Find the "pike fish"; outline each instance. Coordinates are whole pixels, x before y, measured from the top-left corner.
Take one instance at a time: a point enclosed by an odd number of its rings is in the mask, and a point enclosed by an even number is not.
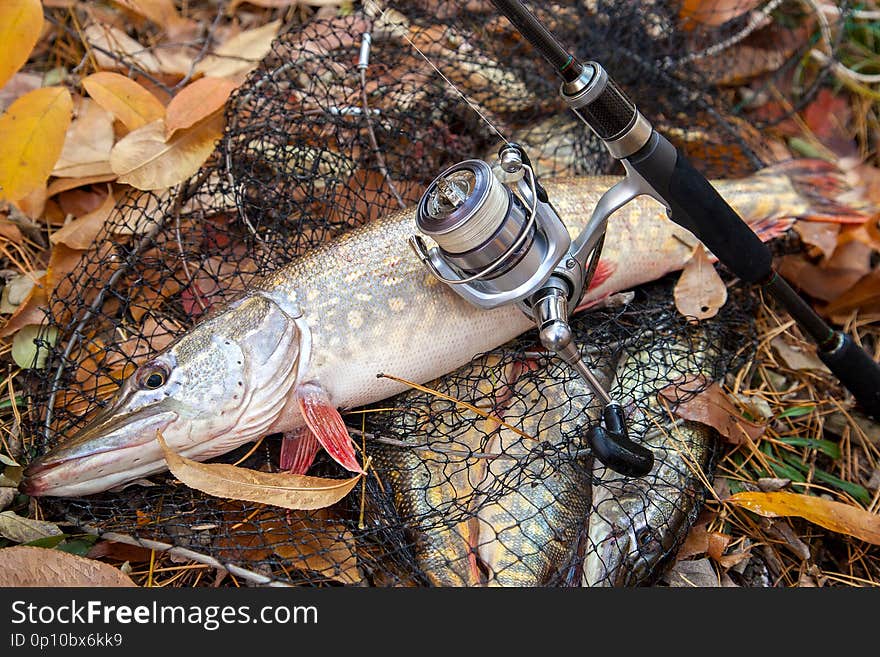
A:
[[[558,373],[560,365],[539,367],[534,361],[508,362],[500,367],[495,356],[488,356],[428,385],[432,389],[487,410],[497,419],[477,419],[448,400],[418,392],[407,393],[398,402],[403,411],[391,423],[392,434],[406,436],[405,447],[376,446],[371,451],[380,479],[390,485],[396,508],[412,537],[414,557],[431,584],[438,586],[539,586],[564,580],[576,559],[589,508],[591,460],[583,442],[578,439],[578,429],[596,419],[600,410],[590,390],[579,379],[567,380]]]
[[[703,332],[691,343],[679,342],[644,345],[618,365],[611,394],[632,410],[627,422],[630,436],[653,451],[656,464],[649,474],[638,479],[622,476],[596,462],[593,504],[589,522],[589,545],[583,568],[583,586],[634,586],[649,582],[680,545],[700,510],[705,489],[701,475],[708,467],[718,434],[713,428],[691,421],[674,422],[662,409],[655,424],[646,413],[661,408],[656,396],[663,386],[678,379],[708,373],[714,351]]]
[[[406,240],[415,230],[414,209],[407,209],[360,228],[314,250],[261,280],[235,301],[206,318],[128,376],[111,403],[75,433],[28,467],[21,489],[31,495],[73,496],[97,493],[167,469],[155,436],[160,430],[169,448],[190,459],[207,460],[269,433],[285,433],[287,461],[302,472],[320,447],[350,472],[362,470],[339,411],[381,400],[405,390],[405,384],[375,376],[383,371],[419,383],[435,379],[533,327],[519,309],[509,306],[487,311],[472,306],[433,278],[411,251]],[[642,197],[620,209],[610,220],[605,250],[585,302],[590,303],[682,268],[691,256],[694,237],[668,220],[663,209],[655,201]],[[797,161],[787,167],[764,171],[748,179],[717,182],[716,187],[764,240],[782,233],[798,217],[818,216],[851,222],[856,213],[833,202],[840,190],[832,167],[825,162]],[[546,181],[545,188],[573,235],[580,231],[600,196],[616,180],[602,177]]]

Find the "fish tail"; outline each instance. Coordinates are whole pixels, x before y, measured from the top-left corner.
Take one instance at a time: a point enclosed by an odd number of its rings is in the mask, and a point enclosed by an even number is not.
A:
[[[798,214],[797,219],[845,224],[862,224],[874,214],[867,209],[867,203],[851,199],[855,196],[852,186],[848,183],[844,174],[837,166],[825,160],[817,159],[804,158],[785,161],[762,170],[761,175],[783,174],[789,179],[794,189],[807,204],[807,209]],[[846,201],[841,200],[845,194],[849,197]]]

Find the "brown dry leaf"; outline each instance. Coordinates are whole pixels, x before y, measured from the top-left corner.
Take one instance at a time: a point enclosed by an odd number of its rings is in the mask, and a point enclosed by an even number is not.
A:
[[[111,172],[107,174],[74,178],[61,178],[53,180],[48,186],[46,193],[49,198],[63,192],[97,183],[108,182],[116,179],[116,175]]]
[[[205,76],[224,78],[240,77],[254,68],[269,53],[272,42],[277,35],[281,25],[281,20],[276,20],[254,29],[244,31],[233,37],[221,45],[210,55],[204,58],[196,67],[196,72]]]
[[[172,0],[113,0],[118,4],[146,18],[160,26],[166,28],[173,24],[182,20],[176,9]]]
[[[38,278],[37,282],[31,289],[26,299],[22,302],[0,330],[0,337],[8,337],[27,325],[40,325],[46,316],[47,301],[46,284],[46,274]]]
[[[764,0],[684,0],[680,10],[680,17],[704,25],[717,26],[744,14],[763,4]]]
[[[39,186],[24,197],[13,202],[27,217],[36,220],[43,218],[47,203],[48,198],[47,193],[47,187],[45,183],[41,183]]]
[[[702,245],[698,244],[695,248],[692,257],[685,266],[679,279],[674,288],[674,296],[676,307],[684,316],[691,317],[701,320],[714,317],[727,300],[727,288],[715,269]]]
[[[132,580],[118,569],[110,565],[61,551],[29,546],[16,546],[0,549],[0,587],[127,587],[136,586]]]
[[[19,97],[42,86],[43,76],[30,73],[19,72],[12,76],[5,86],[0,87],[0,111],[5,111],[6,108]]]
[[[793,370],[816,370],[830,373],[830,371],[818,357],[815,352],[814,348],[801,349],[797,346],[789,345],[781,335],[771,340],[771,344],[775,349],[784,362],[787,367]]]
[[[740,492],[730,497],[726,501],[765,517],[781,517],[798,516],[832,531],[848,535],[875,545],[880,545],[880,515],[855,506],[819,497],[785,492]]]
[[[42,32],[44,20],[42,7],[39,0],[6,0],[0,4],[0,41],[3,45],[2,55],[0,55],[0,87],[4,86],[17,71],[28,59]]]
[[[785,278],[812,297],[826,301],[833,301],[851,287],[870,271],[871,248],[859,241],[849,241],[838,246],[833,255],[824,265],[818,266],[811,263],[802,255],[787,255],[782,258],[778,272]]]
[[[708,549],[708,539],[707,522],[698,522],[692,526],[685,540],[676,555],[676,560],[684,560],[689,558],[707,553]]]
[[[678,561],[666,575],[670,587],[719,587],[719,579],[708,557],[703,559]]]
[[[128,561],[133,563],[146,562],[150,561],[152,552],[150,549],[125,543],[107,540],[102,540],[95,543],[86,555],[90,559],[94,559],[109,558],[121,561]]]
[[[133,80],[117,73],[107,72],[99,72],[89,76],[82,81],[83,86],[96,103],[112,114],[124,124],[130,132],[165,116],[165,107],[152,93]]]
[[[65,282],[65,278],[76,268],[82,258],[84,251],[71,248],[62,243],[54,245],[52,249],[45,279],[48,293],[50,299],[65,298],[71,293],[73,284],[69,281]]]
[[[110,174],[109,155],[114,143],[113,116],[90,99],[78,99],[76,115],[67,131],[61,154],[52,171],[52,176],[68,178],[73,177],[98,176]]]
[[[23,238],[20,228],[15,224],[3,218],[0,222],[0,237],[15,243],[19,243]]]
[[[737,445],[741,444],[748,438],[754,441],[764,433],[766,426],[753,423],[742,417],[730,399],[718,383],[713,383],[704,390],[687,401],[676,403],[682,387],[682,382],[674,382],[658,393],[658,396],[673,403],[672,413],[680,418],[708,425],[715,429],[732,444]],[[701,376],[693,381],[706,382]]]
[[[360,480],[360,475],[348,479],[340,480],[281,473],[266,473],[225,464],[204,464],[179,456],[168,447],[159,432],[157,438],[171,473],[187,486],[218,497],[268,504],[290,509],[311,510],[330,506],[345,497]]]
[[[857,310],[865,314],[871,314],[880,313],[880,270],[876,270],[861,279],[853,286],[822,309],[824,315],[837,319],[845,319],[848,315]]]
[[[172,99],[167,108],[165,119],[166,138],[170,138],[177,130],[188,128],[217,111],[222,109],[232,91],[236,88],[237,84],[229,79],[210,77],[204,77],[185,87]]]
[[[95,23],[86,27],[83,31],[83,35],[86,41],[92,48],[99,69],[108,70],[127,69],[129,63],[149,73],[160,73],[162,68],[160,61],[149,49],[130,37],[124,31],[104,24]],[[119,59],[106,55],[102,50],[114,53]]]
[[[828,261],[832,256],[837,246],[841,226],[839,223],[825,222],[802,221],[795,224],[794,229],[800,236],[804,243],[817,247],[823,255],[823,261]]]
[[[102,205],[95,210],[79,218],[72,221],[53,233],[50,237],[50,241],[54,244],[63,244],[72,249],[86,249],[90,247],[114,209],[115,201],[111,189]]]
[[[15,201],[44,185],[62,150],[66,132],[71,120],[72,108],[72,99],[67,89],[60,87],[46,87],[29,92],[15,101],[0,119],[0,197]]]
[[[179,131],[166,143],[164,121],[160,119],[134,131],[119,141],[113,149],[110,160],[113,171],[117,173],[119,182],[127,183],[140,190],[164,189],[180,183],[195,173],[213,152],[215,143],[223,134],[224,117],[220,111],[188,129]]]

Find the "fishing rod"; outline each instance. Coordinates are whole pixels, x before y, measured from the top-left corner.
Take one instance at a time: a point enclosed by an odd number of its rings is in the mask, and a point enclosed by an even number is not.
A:
[[[598,62],[575,59],[519,0],[492,0],[494,4],[547,61],[562,80],[560,95],[572,111],[601,139],[612,156],[622,162],[626,177],[603,194],[584,229],[573,241],[535,175],[525,151],[516,143],[504,143],[495,167],[480,160],[467,160],[447,169],[429,185],[418,206],[417,228],[438,244],[429,249],[420,235],[411,237],[410,245],[435,276],[468,301],[486,309],[514,302],[536,322],[542,344],[575,369],[603,403],[603,424],[592,427],[586,436],[596,458],[615,471],[632,476],[646,475],[654,465],[652,452],[628,438],[622,406],[610,396],[583,361],[568,324],[568,316],[578,305],[594,272],[610,215],[640,195],[649,195],[666,207],[669,218],[695,235],[726,267],[746,283],[757,284],[780,303],[817,346],[818,356],[849,391],[867,414],[880,418],[880,366],[846,334],[829,327],[774,269],[769,249],[712,186],[664,136],[657,132]]]

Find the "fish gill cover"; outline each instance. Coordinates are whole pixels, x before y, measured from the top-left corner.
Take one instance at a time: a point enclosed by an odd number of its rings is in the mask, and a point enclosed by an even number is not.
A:
[[[572,323],[589,362],[623,397],[647,410],[630,418],[632,435],[652,447],[659,465],[642,481],[627,480],[597,468],[582,437],[599,408],[566,367],[538,352],[533,332],[428,385],[446,397],[415,390],[345,417],[357,441],[374,461],[370,476],[339,504],[309,514],[215,498],[186,487],[169,475],[151,477],[152,483],[79,499],[46,500],[57,516],[88,530],[225,567],[251,581],[317,585],[650,584],[696,518],[711,478],[713,435],[671,415],[668,407],[720,379],[754,352],[754,295],[734,285],[718,316],[692,325],[676,311],[669,281],[640,288],[629,304],[582,313]],[[433,177],[455,161],[494,155],[501,140],[413,48],[414,43],[507,138],[525,143],[541,177],[617,173],[605,149],[560,103],[556,81],[526,43],[485,2],[459,3],[420,0],[377,11],[369,5],[294,26],[276,40],[269,55],[234,94],[227,108],[227,129],[212,158],[194,178],[165,193],[139,192],[121,201],[93,247],[62,285],[50,310],[47,327],[58,332],[45,368],[31,371],[27,386],[37,453],[42,453],[86,422],[135,367],[260,276],[350,229],[415,203]],[[757,98],[796,86],[798,97],[778,98],[775,122],[808,101],[824,75],[777,87],[777,81],[803,75],[800,64],[817,34],[816,18],[798,2],[749,2],[749,12],[720,2],[717,15],[690,15],[687,3],[656,1],[642,3],[593,1],[536,5],[539,18],[581,57],[599,60],[653,122],[710,177],[739,178],[773,161],[760,135],[766,125],[748,113],[750,94]],[[277,472],[280,439],[270,435],[241,465]],[[346,474],[323,454],[309,473],[338,478]],[[357,68],[363,32],[372,34],[369,67]],[[449,398],[489,411],[506,422],[503,428]],[[220,460],[235,463],[251,450],[249,444]],[[684,379],[689,383],[670,393],[668,386]],[[656,401],[664,389],[670,405]]]

